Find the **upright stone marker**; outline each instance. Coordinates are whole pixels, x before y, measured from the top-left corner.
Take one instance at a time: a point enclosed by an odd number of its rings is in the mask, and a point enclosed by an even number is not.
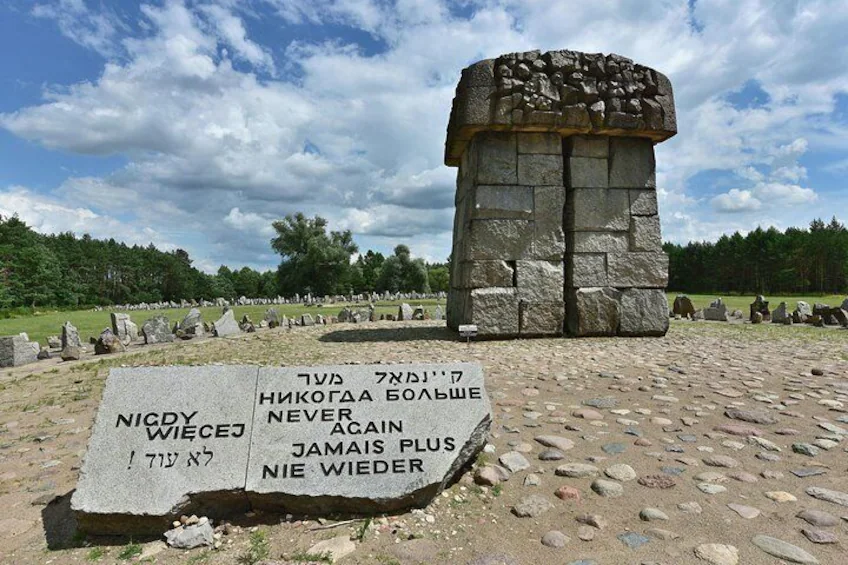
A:
[[[439,493],[483,447],[492,421],[480,365],[459,363],[434,365],[356,365],[260,369],[250,463],[247,475],[247,490],[254,507],[313,513],[322,511],[377,512],[390,511],[413,505],[423,505]]]
[[[218,514],[248,510],[249,504],[243,492],[245,467],[248,458],[257,368],[248,366],[205,366],[201,367],[155,367],[112,370],[108,379],[76,490],[72,498],[72,508],[78,515],[81,529],[94,533],[114,533],[163,532],[181,513]]]

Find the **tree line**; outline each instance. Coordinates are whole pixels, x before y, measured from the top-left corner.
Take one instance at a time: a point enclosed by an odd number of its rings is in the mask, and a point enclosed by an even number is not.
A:
[[[684,246],[668,243],[662,246],[669,257],[669,290],[693,293],[803,294],[808,293],[836,294],[848,292],[848,229],[834,217],[828,224],[816,218],[807,229],[791,227],[782,232],[774,227],[763,229],[759,227],[744,236],[738,232],[720,237],[716,242],[691,242]]]
[[[71,232],[47,235],[36,232],[17,217],[0,217],[0,309],[48,307],[73,308],[99,305],[149,303],[187,299],[214,299],[220,297],[232,300],[241,296],[273,298],[277,296],[341,294],[392,291],[434,292],[447,290],[449,269],[446,263],[427,264],[423,260],[412,258],[408,247],[399,244],[391,257],[370,250],[351,261],[358,250],[350,232],[327,232],[325,219],[296,214],[274,223],[277,235],[271,242],[272,248],[282,255],[279,269],[259,272],[247,266],[236,270],[222,265],[215,274],[207,274],[194,267],[186,250],[162,251],[153,246],[128,245],[114,240],[97,240],[86,234],[79,237]]]

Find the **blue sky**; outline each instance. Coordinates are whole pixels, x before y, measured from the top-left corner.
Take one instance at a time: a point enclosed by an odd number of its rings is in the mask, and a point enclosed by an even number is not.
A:
[[[642,1],[574,2],[523,0],[441,2],[436,0],[118,0],[0,0],[0,215],[16,214],[41,232],[73,231],[169,249],[186,248],[200,268],[213,272],[219,264],[272,268],[278,261],[269,247],[272,220],[297,211],[325,216],[333,229],[351,229],[359,246],[388,252],[399,242],[428,260],[443,260],[450,252],[455,170],[442,164],[444,134],[459,70],[478,60],[513,51],[563,49],[622,54],[666,73],[674,84],[680,134],[657,147],[663,236],[670,241],[714,239],[722,234],[761,226],[805,226],[815,217],[848,219],[848,201],[843,180],[848,174],[848,47],[848,6],[844,2]]]

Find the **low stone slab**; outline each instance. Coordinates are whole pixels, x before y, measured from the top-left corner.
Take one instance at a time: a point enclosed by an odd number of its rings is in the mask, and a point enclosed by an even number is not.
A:
[[[296,512],[386,512],[413,505],[424,505],[444,489],[483,447],[491,424],[490,405],[484,386],[482,368],[475,364],[460,363],[433,365],[352,365],[317,367],[260,368],[246,489],[254,508]]]
[[[160,367],[113,369],[107,383],[77,487],[71,502],[82,530],[95,534],[162,533],[180,514],[196,514],[218,519],[254,508],[307,513],[384,512],[426,504],[456,478],[484,446],[491,422],[491,410],[479,364],[377,365],[275,368],[243,366]]]
[[[115,534],[165,531],[170,523],[182,514],[213,515],[248,509],[249,505],[243,492],[245,467],[248,458],[257,368],[246,366],[205,366],[201,367],[154,367],[111,370],[71,504],[78,517],[81,529],[93,533]]]
[[[25,334],[14,336],[6,336],[0,337],[0,367],[14,367],[35,362],[40,349],[37,343],[29,341]]]

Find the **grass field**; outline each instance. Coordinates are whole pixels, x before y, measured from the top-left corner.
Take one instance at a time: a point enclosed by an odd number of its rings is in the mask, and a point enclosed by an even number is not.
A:
[[[83,340],[87,342],[88,336],[97,336],[105,328],[110,327],[110,318],[108,309],[98,312],[84,311],[43,312],[28,316],[8,319],[0,319],[0,335],[11,335],[26,331],[30,338],[45,344],[47,336],[60,334],[61,325],[66,321],[71,321],[78,329]],[[790,310],[794,309],[796,301],[802,300],[812,304],[819,302],[834,306],[840,305],[846,297],[835,295],[823,296],[766,296],[772,309],[785,300]],[[336,304],[320,308],[301,305],[281,305],[275,307],[280,313],[290,317],[296,317],[303,313],[337,315],[344,305]],[[184,317],[189,309],[171,309],[129,312],[132,318],[139,326],[147,319],[159,314],[165,315],[172,325]],[[240,320],[245,313],[255,322],[259,323],[269,306],[234,306],[235,317]],[[730,310],[740,309],[747,314],[749,305],[754,299],[752,295],[724,296],[724,300]],[[376,310],[377,314],[396,314],[400,301],[393,302],[378,302]],[[693,295],[689,295],[698,310],[705,307],[716,297],[711,295]],[[213,322],[220,316],[221,310],[216,307],[201,308],[204,321]],[[411,306],[423,305],[432,312],[439,301],[434,300],[410,301]],[[668,293],[669,308],[678,293]],[[445,308],[444,300],[441,307]]]
[[[79,331],[81,338],[86,344],[90,336],[96,336],[106,328],[111,327],[110,311],[107,307],[102,311],[81,310],[77,311],[47,311],[28,316],[5,319],[0,319],[0,335],[13,335],[25,331],[32,340],[36,340],[44,345],[48,336],[61,334],[61,325],[66,321],[70,321]],[[274,306],[233,306],[236,319],[240,320],[245,313],[256,323],[263,319],[266,309],[273,307],[282,315],[296,317],[308,312],[314,317],[317,313],[326,316],[337,315],[345,305],[335,304],[322,307],[286,304]],[[161,314],[168,318],[171,325],[180,320],[188,313],[189,309],[167,309],[167,310],[133,311],[129,313],[132,319],[139,327],[139,332],[144,321],[154,316]],[[391,301],[376,303],[376,314],[396,314],[401,301]],[[203,320],[210,323],[218,319],[221,314],[221,308],[215,307],[199,308],[203,314]],[[441,304],[444,312],[445,306],[444,301],[430,300],[408,301],[411,306],[423,305],[432,313],[437,304]]]

